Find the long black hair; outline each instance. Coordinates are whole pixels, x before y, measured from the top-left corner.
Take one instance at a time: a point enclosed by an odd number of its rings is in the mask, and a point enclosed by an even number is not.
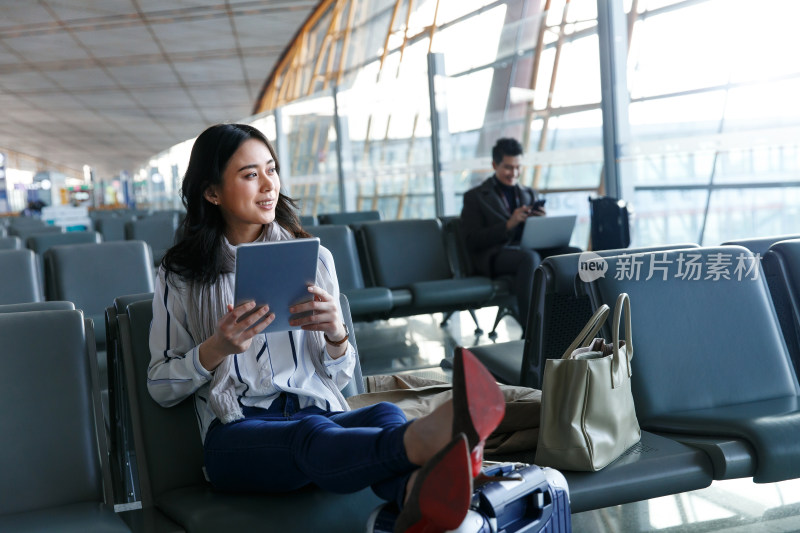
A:
[[[177,232],[177,243],[167,251],[161,263],[168,273],[174,273],[188,280],[204,283],[213,283],[224,270],[220,251],[225,225],[220,208],[205,199],[204,194],[210,185],[222,186],[224,171],[231,157],[246,140],[258,139],[266,145],[275,162],[276,170],[280,174],[280,166],[274,149],[266,137],[256,128],[243,124],[218,124],[208,128],[198,136],[193,146],[188,166],[181,188],[181,198],[187,213]],[[276,208],[275,221],[296,237],[310,237],[300,225],[295,202],[281,191]]]

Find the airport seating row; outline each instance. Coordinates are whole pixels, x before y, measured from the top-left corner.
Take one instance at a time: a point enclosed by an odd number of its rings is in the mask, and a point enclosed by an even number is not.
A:
[[[545,259],[537,271],[526,340],[472,349],[499,379],[509,383],[540,387],[545,358],[560,357],[599,304],[613,305],[619,292],[631,295],[634,337],[633,390],[643,442],[597,474],[565,472],[573,499],[573,512],[608,505],[608,492],[596,490],[598,485],[614,486],[616,500],[634,501],[666,494],[660,484],[664,476],[672,476],[672,482],[689,484],[749,476],[760,483],[800,477],[800,445],[794,437],[800,429],[796,349],[789,348],[800,332],[798,286],[792,276],[800,266],[800,239],[783,240],[786,236],[772,237],[761,265],[759,259],[764,242],[748,242],[701,248],[696,245],[675,245],[659,250],[619,250],[600,253],[607,265],[606,275],[588,282],[581,279],[578,253]],[[754,254],[740,244],[751,245],[760,252]]]
[[[127,240],[140,240],[145,242],[150,246],[154,266],[158,266],[166,251],[173,245],[182,214],[175,210],[147,212],[129,210],[118,212],[94,211],[90,213],[95,231],[102,235],[104,241],[109,242]]]
[[[202,475],[202,449],[197,434],[195,414],[190,399],[170,409],[161,408],[151,399],[146,387],[146,374],[150,356],[148,342],[150,321],[152,317],[152,295],[129,296],[127,305],[119,298],[115,303],[117,358],[123,363],[124,388],[133,436],[136,469],[134,473],[141,485],[141,508],[119,514],[133,531],[217,531],[226,526],[241,529],[267,524],[279,530],[301,530],[352,531],[361,529],[371,509],[381,502],[368,489],[355,494],[337,495],[313,488],[285,495],[229,494],[214,492]],[[632,493],[642,498],[691,490],[705,486],[710,482],[710,468],[704,453],[657,435],[645,434],[633,462],[599,473],[570,476],[572,506],[575,511],[622,503],[624,495]],[[40,526],[42,515],[51,520],[60,513],[60,509],[30,509],[23,517]],[[641,483],[630,489],[631,477],[653,476],[657,472],[658,490],[642,491]],[[79,515],[80,525],[88,530],[87,521],[97,518],[85,512]],[[29,320],[41,323],[44,317],[31,315]],[[11,522],[24,532],[26,522]],[[363,382],[358,378],[354,382],[354,394]],[[107,499],[105,505],[95,503],[96,509],[108,509]],[[344,315],[348,317],[346,299],[342,300]],[[309,505],[315,509],[315,513],[302,513]]]
[[[362,529],[370,512],[382,502],[369,489],[346,495],[329,493],[314,487],[288,494],[225,494],[214,491],[204,477],[202,449],[191,399],[166,410],[149,398],[146,375],[150,356],[148,343],[153,293],[116,298],[110,310],[109,344],[122,379],[114,397],[122,401],[130,431],[127,442],[116,442],[119,447],[132,444],[128,457],[134,457],[132,472],[141,488],[140,508],[114,514],[114,503],[122,498],[113,494],[112,465],[120,450],[109,449],[100,409],[98,373],[92,339],[92,322],[69,302],[43,302],[0,306],[0,333],[6,341],[7,370],[0,379],[0,400],[17,407],[0,412],[0,427],[15,431],[15,438],[0,442],[2,476],[0,483],[4,497],[0,503],[0,531],[123,531],[162,532],[244,530],[273,529],[283,531],[355,531]],[[353,381],[342,392],[347,396],[365,391],[359,365]],[[348,328],[353,330],[346,298],[342,296],[341,305]]]
[[[478,325],[473,309],[493,305],[510,294],[510,284],[504,279],[495,280],[468,272],[453,251],[460,246],[452,241],[458,236],[451,230],[446,231],[440,219],[417,219],[411,220],[377,221],[364,222],[354,226],[330,224],[311,227],[307,230],[319,238],[322,245],[330,249],[335,261],[341,289],[350,299],[354,320],[367,320],[441,312],[448,317],[453,311],[469,310]],[[456,222],[446,221],[447,227],[452,227]]]
[[[799,476],[790,469],[788,474],[778,474],[769,462],[795,461],[800,449],[787,439],[777,444],[780,454],[772,453],[771,459],[762,458],[758,453],[769,453],[758,449],[746,439],[732,432],[687,434],[663,431],[648,425],[646,416],[640,415],[643,430],[642,441],[617,461],[599,473],[565,472],[570,486],[573,512],[577,512],[702,488],[710,484],[712,480],[752,476],[758,483]],[[679,254],[690,253],[701,256],[707,262],[718,253],[744,254],[745,263],[753,263],[753,258],[740,248],[703,249],[695,245],[673,245],[670,250],[659,251],[670,255],[668,260],[677,265]],[[760,296],[760,303],[750,307],[753,314],[769,317],[769,300],[764,298],[765,284],[760,285],[743,285],[740,298],[747,300]],[[686,294],[695,292],[697,287],[687,285],[682,293],[672,287],[660,288],[676,301],[691,301]],[[661,389],[669,389],[671,381],[664,376],[680,377],[680,370],[688,365],[675,364],[671,373],[662,368],[657,373],[664,384]],[[635,353],[638,366],[645,364],[641,355],[644,334],[635,336]],[[651,330],[662,332],[658,340],[663,343],[664,320],[652,320]],[[697,311],[704,316],[717,305],[713,297]],[[776,327],[774,322],[771,341],[768,336],[762,340],[767,348],[774,349]],[[747,331],[757,339],[756,332],[764,329],[764,323],[753,323]],[[610,273],[618,269],[616,261],[625,262],[624,258],[608,257]],[[737,293],[733,287],[723,287],[720,292],[728,295]],[[653,308],[659,308],[659,297],[647,299]],[[639,313],[643,321],[658,315],[652,313]],[[730,344],[736,344],[735,338],[728,346],[722,346],[724,355],[730,353]],[[146,328],[143,327],[141,343],[146,349]],[[753,320],[746,312],[741,319],[745,323]],[[790,368],[788,376],[796,383],[794,372]],[[700,281],[708,287],[717,280]],[[688,350],[684,350],[688,357],[697,356]],[[645,328],[633,325],[637,332]],[[800,240],[793,245],[800,250]],[[571,267],[577,271],[577,263],[573,262]],[[651,252],[649,256],[658,256],[658,252]],[[683,335],[682,331],[676,331],[674,335]],[[669,359],[662,353],[660,359]],[[638,388],[651,388],[650,384]],[[642,257],[646,252],[637,251]],[[724,382],[719,388],[725,390]],[[770,381],[776,376],[767,376]]]
[[[634,300],[650,302],[648,308],[638,313],[634,306],[635,354],[635,391],[643,433],[641,442],[613,464],[596,473],[565,472],[570,488],[572,510],[576,512],[703,488],[716,479],[752,476],[758,483],[799,476],[788,463],[795,462],[800,449],[785,433],[773,452],[768,438],[758,447],[757,440],[745,432],[696,433],[689,426],[683,434],[653,426],[647,410],[651,405],[671,405],[660,397],[649,402],[637,400],[644,390],[652,396],[657,375],[661,385],[659,394],[665,394],[683,380],[689,359],[703,361],[699,354],[687,348],[698,336],[676,328],[673,335],[681,338],[679,348],[685,360],[647,370],[643,367],[655,361],[670,361],[669,353],[657,353],[647,349],[656,343],[673,350],[673,336],[665,339],[664,332],[670,322],[652,311],[664,308],[666,294],[673,303],[692,302],[696,312],[690,321],[699,333],[707,331],[698,318],[707,318],[716,307],[718,294],[730,299],[724,309],[747,309],[733,325],[753,341],[739,349],[752,353],[754,342],[770,350],[777,362],[781,357],[781,338],[764,282],[728,280],[729,285],[714,290],[717,279],[684,280],[671,278],[660,286],[645,279],[617,280],[608,275],[592,283],[587,291],[596,306],[602,297],[605,302],[620,289],[615,284],[637,283],[641,294],[631,286],[625,287]],[[149,356],[147,344],[151,307],[147,294],[145,300],[131,304],[118,318],[118,332],[122,354],[125,358],[125,376],[128,389],[127,397],[136,403],[133,411],[141,409],[133,434],[152,441],[135,445],[140,460],[152,454],[162,457],[153,464],[139,465],[139,475],[156,476],[166,484],[161,489],[142,486],[142,511],[128,515],[131,521],[137,516],[154,520],[153,513],[166,514],[158,520],[171,519],[189,531],[211,530],[208,524],[224,510],[237,510],[243,527],[257,520],[265,498],[272,500],[273,496],[219,495],[211,491],[198,472],[203,458],[184,456],[187,465],[194,464],[196,468],[171,473],[167,465],[169,443],[196,429],[191,405],[184,405],[184,411],[159,408],[147,395],[144,373]],[[681,253],[702,257],[701,263],[709,263],[720,254],[739,255],[758,269],[753,257],[743,248],[700,248],[695,245],[673,245],[672,249],[647,252],[636,250],[637,258],[658,258],[676,266]],[[294,509],[294,501],[312,497],[319,507],[331,497],[337,506],[364,505],[363,497],[369,500],[368,508],[375,504],[374,496],[367,493],[339,497],[314,490],[312,493],[277,497],[282,509]],[[795,373],[789,364],[780,371],[761,375],[771,383],[778,381],[797,387]],[[716,338],[710,344],[720,347],[722,356],[729,356],[741,340],[734,335],[727,344]],[[679,386],[673,397],[695,397],[702,403],[707,400],[696,383],[690,383],[693,395]],[[611,274],[632,255],[618,257],[606,256]],[[125,343],[138,343],[139,364],[133,364],[126,358],[136,350]],[[764,408],[789,402],[780,390],[778,400],[763,401]],[[182,476],[188,486],[179,487],[166,481],[167,476]],[[725,392],[729,376],[709,386]],[[699,288],[704,297],[703,302],[693,302],[689,295],[697,292]],[[793,427],[791,414],[778,422]],[[725,328],[719,327],[716,336],[730,335]],[[708,381],[710,372],[699,372],[699,378]],[[729,316],[717,319],[719,324],[731,323]],[[762,423],[773,436],[774,426]],[[705,418],[700,427],[712,427]],[[158,416],[169,418],[160,426]],[[200,447],[196,440],[185,445]],[[151,490],[149,504],[144,493]],[[755,424],[754,435],[758,435],[759,425]],[[643,374],[651,374],[645,384]],[[753,276],[752,271],[739,273]]]
[[[349,211],[334,213],[324,213],[317,215],[300,215],[300,223],[308,231],[310,226],[333,224],[342,225],[357,225],[365,222],[383,220],[379,211],[374,210],[372,211]]]
[[[536,287],[546,295],[590,299],[596,307],[601,301],[613,302],[616,290],[630,293],[634,302],[634,389],[643,437],[641,444],[617,462],[598,473],[568,473],[574,512],[699,488],[716,479],[753,476],[756,481],[766,482],[796,476],[797,448],[792,439],[797,433],[796,420],[797,377],[783,335],[798,331],[797,313],[775,315],[780,287],[788,310],[800,309],[792,273],[797,271],[796,257],[800,257],[800,241],[777,240],[764,255],[763,267],[769,286],[752,278],[736,279],[663,280],[627,279],[610,275],[630,264],[631,250],[625,250],[627,260],[610,251],[606,254],[610,274],[585,286],[579,282],[577,257],[546,258],[541,269],[551,268],[550,275],[535,283],[533,302],[542,301]],[[671,250],[642,252],[642,261],[657,258],[675,268],[682,254],[699,254],[705,264],[718,260],[721,253],[734,259],[742,253],[746,263],[753,263],[755,257],[736,247],[699,248],[695,245],[673,245]],[[218,496],[201,483],[198,487],[172,492],[163,505],[193,524],[186,530],[203,530],[191,506]],[[123,514],[139,530],[181,530],[163,514],[162,504],[143,505],[142,512]],[[135,304],[141,313],[138,340],[142,356],[149,358],[147,304]],[[742,375],[755,378],[736,381],[735,369],[747,354],[753,360]],[[215,511],[242,505],[240,497],[234,496],[216,503]],[[251,511],[243,513],[243,520],[256,520],[259,497],[254,496]],[[114,342],[121,347],[126,318],[121,316]],[[161,430],[162,445],[168,445],[174,435],[167,424]],[[141,409],[160,408],[144,393],[137,401],[146,403]],[[534,352],[526,346],[537,330],[529,325],[530,339],[526,338],[523,360]],[[684,383],[685,369],[693,368],[699,375]],[[592,304],[578,311],[586,314],[583,322],[577,320],[578,330],[591,313]],[[328,499],[335,496],[316,491],[310,498]],[[142,384],[131,383],[131,375],[124,375],[131,391]],[[115,314],[129,316],[123,301]],[[762,349],[770,353],[765,365],[760,364]],[[556,323],[552,310],[539,313]],[[186,416],[194,432],[196,428],[193,414]],[[288,508],[295,497],[290,495],[281,505]],[[523,376],[531,366],[522,364],[518,375]],[[336,504],[349,507],[349,495]],[[540,346],[541,365],[548,353]],[[691,400],[699,402],[687,408],[685,402]],[[578,332],[564,334],[569,341]],[[19,511],[13,520],[25,518]],[[112,327],[105,332],[112,339]],[[737,392],[747,387],[746,395]]]
[[[70,232],[32,235],[28,239],[29,248],[21,249],[0,250],[0,271],[10,274],[0,277],[0,304],[35,302],[47,300],[62,300],[71,301],[95,322],[97,351],[105,350],[105,336],[103,316],[107,302],[119,294],[153,291],[153,272],[150,248],[144,241],[101,242],[97,232]]]
[[[64,232],[63,227],[47,224],[39,219],[31,217],[12,217],[8,222],[7,236],[0,234],[0,249],[25,247],[33,248],[30,243],[32,237],[39,239],[45,234],[54,234],[53,243],[63,239],[63,245],[84,240],[74,236],[72,241],[58,235],[63,234],[84,234],[101,235],[97,241],[110,242],[128,240],[142,240],[150,246],[154,266],[158,265],[166,250],[173,245],[176,232],[180,221],[181,213],[175,210],[147,212],[131,210],[119,211],[91,211],[90,216],[93,227],[83,231],[74,231]],[[10,237],[18,237],[18,241]]]

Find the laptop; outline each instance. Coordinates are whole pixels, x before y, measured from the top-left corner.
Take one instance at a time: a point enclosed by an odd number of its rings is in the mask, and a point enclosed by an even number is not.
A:
[[[320,242],[318,238],[309,238],[238,245],[236,252],[234,298],[235,306],[247,300],[254,300],[259,305],[268,304],[271,312],[275,314],[275,320],[266,328],[267,333],[301,328],[289,324],[290,316],[289,307],[294,304],[310,300],[312,296],[307,289],[307,285],[315,283]],[[301,317],[302,313],[295,316]]]
[[[564,216],[532,216],[526,219],[520,243],[520,247],[534,249],[542,249],[568,246],[571,238],[576,221],[577,215],[566,215]]]

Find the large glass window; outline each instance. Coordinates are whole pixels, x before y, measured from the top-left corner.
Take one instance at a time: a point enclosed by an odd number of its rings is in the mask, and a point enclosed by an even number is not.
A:
[[[298,202],[301,214],[308,215],[339,211],[339,189],[336,139],[334,121],[334,102],[332,92],[327,91],[314,96],[295,101],[281,108],[282,123],[281,128],[286,144],[285,149],[280,150],[282,181],[289,190],[289,194]]]
[[[521,182],[540,190],[548,199],[547,209],[550,214],[578,214],[579,220],[572,244],[583,247],[588,243],[589,226],[588,197],[596,192],[600,182],[602,165],[602,119],[600,109],[600,81],[594,0],[552,3],[549,13],[541,11],[544,2],[499,2],[438,31],[432,49],[443,54],[445,63],[444,98],[448,120],[441,156],[443,191],[453,195],[452,202],[445,198],[445,214],[454,215],[460,212],[463,193],[491,175],[491,147],[499,137],[516,137],[525,147]]]
[[[379,210],[385,219],[408,218],[430,218],[435,216],[430,117],[427,75],[427,59],[428,39],[421,39],[387,55],[383,62],[374,61],[358,72],[345,79],[337,97],[338,108],[343,134],[347,133],[344,167],[346,180],[352,195],[347,204],[354,210]]]
[[[785,55],[800,43],[793,21],[800,8],[796,1],[770,0],[755,4],[741,0],[662,2],[640,0],[632,32],[628,62],[631,138],[627,179],[633,184],[636,213],[635,244],[688,240],[711,245],[733,239],[796,232],[798,220],[792,202],[800,191],[798,160],[800,112],[794,102],[800,85],[800,65]]]
[[[490,150],[497,137],[516,136],[525,146],[521,182],[546,194],[549,214],[576,213],[580,216],[572,244],[586,247],[589,233],[588,196],[602,193],[603,143],[597,0],[386,0],[363,2],[336,0],[313,15],[274,72],[259,106],[281,111],[282,124],[264,125],[281,146],[287,185],[307,215],[333,210],[380,210],[384,219],[458,215],[464,191],[492,175]],[[634,245],[696,241],[705,244],[772,233],[796,233],[797,221],[794,198],[800,186],[800,108],[794,104],[800,88],[800,64],[786,56],[800,45],[800,34],[793,30],[800,5],[795,0],[611,0],[607,5],[627,15],[627,124],[617,125],[630,133],[620,148],[623,188],[634,212]],[[442,54],[444,67],[434,78],[438,131],[432,132],[427,53]],[[148,180],[152,172],[169,177],[180,154],[168,154],[139,173]],[[155,201],[166,201],[167,189],[176,185],[166,180],[161,191],[147,189]],[[439,152],[434,155],[431,134],[437,135]]]

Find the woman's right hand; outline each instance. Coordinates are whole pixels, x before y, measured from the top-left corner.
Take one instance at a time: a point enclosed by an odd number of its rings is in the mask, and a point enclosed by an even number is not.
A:
[[[256,302],[250,301],[241,304],[234,308],[232,304],[227,305],[228,312],[219,319],[214,334],[199,346],[199,359],[202,366],[210,372],[214,370],[224,359],[227,355],[244,352],[249,348],[253,338],[264,330],[275,318],[274,313],[269,313],[269,307],[265,305],[256,309]],[[265,316],[264,320],[256,326],[248,329]]]

